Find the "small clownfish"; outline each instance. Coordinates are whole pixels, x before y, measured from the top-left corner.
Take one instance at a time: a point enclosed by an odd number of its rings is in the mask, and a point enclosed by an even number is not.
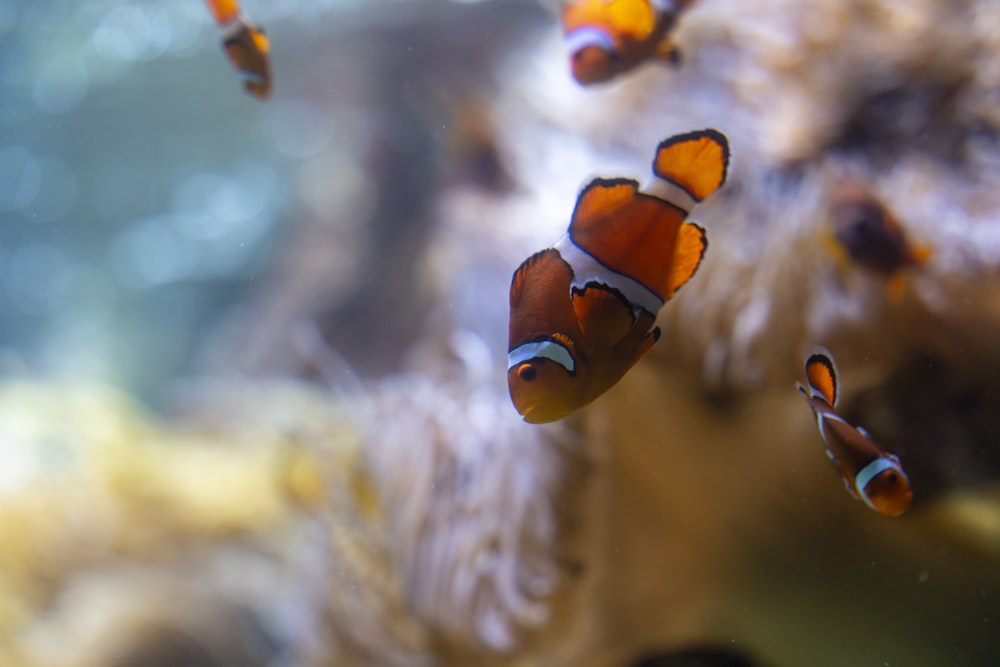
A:
[[[579,194],[567,234],[553,247],[532,255],[515,272],[510,289],[510,306],[508,386],[514,406],[529,424],[556,421],[587,405],[613,386],[655,343],[661,331],[653,325],[660,309],[696,272],[707,246],[706,232],[695,223],[685,221],[689,211],[725,183],[730,153],[726,137],[713,129],[673,136],[659,144],[653,164],[653,178],[641,189],[637,181],[625,178],[592,180]]]
[[[207,5],[220,29],[223,39],[223,46],[232,64],[244,78],[244,86],[248,93],[259,99],[265,99],[270,96],[272,84],[269,50],[269,41],[263,31],[249,23],[243,14],[237,0],[206,0]]]
[[[906,268],[924,266],[931,256],[931,250],[928,245],[910,242],[899,220],[876,197],[866,186],[856,181],[844,181],[837,186],[831,204],[833,224],[833,235],[838,248],[834,251],[845,264],[847,259],[883,277],[886,281],[886,291],[891,299],[896,300],[902,296],[905,285]]]
[[[675,65],[680,63],[680,52],[668,37],[679,15],[694,0],[572,0],[565,5],[562,15],[565,43],[571,55],[571,68],[574,78],[582,85],[604,82],[651,59],[660,59]]]
[[[898,457],[883,450],[863,428],[851,425],[836,413],[839,385],[838,373],[832,357],[826,350],[810,354],[805,365],[808,388],[797,382],[796,386],[811,407],[826,447],[827,456],[839,471],[849,493],[883,515],[895,517],[905,513],[912,501],[912,493],[907,476],[901,467]]]

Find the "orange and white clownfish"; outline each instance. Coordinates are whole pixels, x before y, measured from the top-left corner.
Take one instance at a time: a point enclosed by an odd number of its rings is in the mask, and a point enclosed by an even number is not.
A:
[[[902,296],[905,285],[905,269],[922,266],[927,262],[931,254],[930,245],[910,242],[898,219],[872,192],[868,187],[856,181],[848,180],[838,184],[831,201],[831,213],[833,221],[833,235],[842,251],[835,251],[838,256],[846,255],[846,259],[883,277],[886,281],[886,290],[890,298],[897,299]]]
[[[657,341],[660,331],[654,324],[658,311],[694,274],[708,245],[705,231],[697,224],[685,221],[689,211],[725,183],[730,153],[726,136],[712,129],[673,136],[659,144],[653,164],[653,176],[642,188],[637,181],[624,178],[593,180],[580,192],[567,234],[554,246],[530,257],[516,270],[511,284],[508,359],[508,386],[514,406],[528,423],[556,421],[583,407],[612,387]]]
[[[691,4],[694,0],[571,0],[563,7],[562,18],[565,44],[570,54],[572,75],[582,85],[606,81],[651,59],[660,59],[675,65],[679,63],[680,52],[668,37],[681,11]]]
[[[272,84],[269,41],[263,32],[248,21],[241,11],[238,0],[205,0],[222,34],[223,46],[231,63],[244,78],[244,86],[248,93],[259,99],[265,99],[270,96]]]
[[[838,373],[832,357],[826,350],[813,352],[807,359],[805,366],[808,389],[800,383],[795,384],[812,409],[821,435],[826,445],[827,456],[839,471],[849,493],[862,501],[872,509],[886,516],[895,517],[905,513],[912,501],[912,493],[908,479],[900,464],[898,457],[883,450],[863,428],[851,425],[835,411],[838,399],[839,383]]]

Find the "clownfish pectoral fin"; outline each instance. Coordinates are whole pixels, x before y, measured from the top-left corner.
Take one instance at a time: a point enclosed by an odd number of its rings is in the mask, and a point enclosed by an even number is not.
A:
[[[631,179],[609,179],[597,178],[590,182],[581,192],[578,197],[571,220],[569,231],[571,236],[577,231],[584,232],[587,228],[600,223],[635,197],[639,184]]]
[[[688,193],[696,202],[700,202],[717,190],[726,180],[730,154],[728,140],[724,135],[713,128],[674,136],[663,141],[658,147],[652,170],[656,175],[678,186]]]
[[[804,397],[808,399],[810,395],[808,391],[804,385],[800,382],[796,381],[796,388]]]
[[[567,335],[563,333],[558,332],[551,335],[551,338],[569,351],[574,354],[576,350],[576,346],[571,338]]]
[[[706,231],[696,223],[687,222],[679,227],[674,259],[671,270],[668,297],[672,295],[692,277],[700,265],[708,245]]]
[[[612,347],[628,334],[635,322],[629,304],[617,291],[602,285],[590,283],[581,291],[574,290],[572,297],[572,305],[582,332],[590,345]]]
[[[864,427],[860,426],[855,426],[856,430],[869,440],[875,441],[870,434]]]
[[[807,379],[811,395],[822,397],[831,407],[836,405],[838,398],[838,374],[832,357],[824,350],[812,353],[807,359],[805,367]]]
[[[645,354],[649,352],[652,347],[659,339],[661,334],[661,330],[658,326],[654,326],[641,340],[628,366],[630,367],[636,364]]]
[[[850,495],[857,500],[861,500],[861,499],[856,489],[854,484],[851,480],[846,477],[842,477],[845,487]]]
[[[834,466],[839,468],[839,462],[833,452],[829,448],[825,449],[825,453],[828,459]]]

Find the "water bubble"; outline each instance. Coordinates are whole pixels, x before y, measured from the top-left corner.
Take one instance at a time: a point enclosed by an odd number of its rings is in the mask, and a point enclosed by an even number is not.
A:
[[[15,145],[0,147],[0,212],[18,210],[30,204],[36,197],[41,186],[42,172],[38,160],[26,149],[21,146]]]

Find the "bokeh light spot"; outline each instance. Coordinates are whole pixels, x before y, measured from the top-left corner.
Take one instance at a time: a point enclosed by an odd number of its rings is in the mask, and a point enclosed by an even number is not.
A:
[[[35,81],[32,97],[37,108],[45,113],[56,114],[68,112],[79,106],[86,96],[89,88],[89,77],[87,69],[80,59],[73,57],[55,57],[41,71]]]
[[[98,53],[109,60],[134,61],[148,58],[153,36],[152,26],[145,9],[132,5],[123,5],[110,11],[94,32],[92,37],[94,46]]]
[[[113,269],[120,282],[127,287],[138,290],[177,281],[188,277],[199,260],[172,228],[167,219],[157,217],[142,220],[128,227],[112,242],[111,257]]]
[[[312,101],[302,99],[276,100],[270,114],[270,122],[272,137],[279,151],[290,157],[301,158],[314,156],[325,150],[330,143],[332,134],[330,124],[320,107]]]
[[[58,298],[67,292],[73,281],[73,267],[69,257],[64,249],[50,243],[36,243],[18,247],[12,252],[7,269],[7,290],[12,303],[26,314],[45,315],[52,311]]]
[[[25,207],[23,212],[37,222],[50,222],[65,216],[73,207],[77,200],[79,187],[77,174],[69,164],[60,158],[52,157],[40,159],[39,163],[41,170],[41,187],[31,204]]]
[[[35,198],[40,190],[42,178],[42,171],[39,162],[28,150],[21,146],[15,145],[0,147],[0,212],[18,210],[30,204]]]

